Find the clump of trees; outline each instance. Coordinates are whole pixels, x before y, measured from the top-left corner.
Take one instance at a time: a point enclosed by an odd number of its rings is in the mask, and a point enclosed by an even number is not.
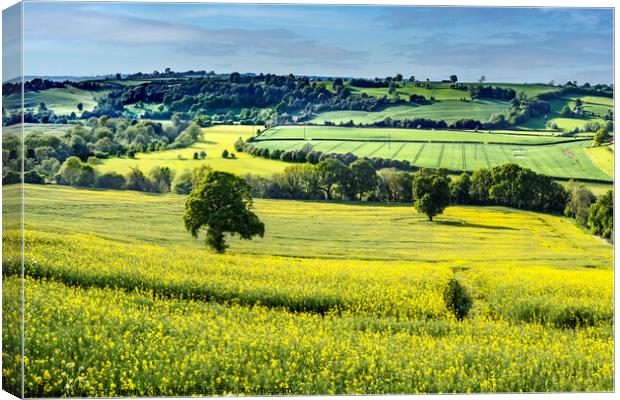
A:
[[[19,137],[13,134],[6,134],[3,138],[3,174],[20,174],[23,157],[24,170],[32,180],[54,183],[62,165],[70,157],[76,157],[82,162],[90,161],[91,166],[96,164],[96,159],[126,156],[133,159],[136,153],[156,151],[192,145],[200,134],[200,127],[182,119],[181,115],[174,115],[169,126],[164,126],[159,122],[144,120],[140,121],[121,119],[112,119],[106,116],[88,119],[85,124],[67,125],[66,134],[59,136],[37,133],[27,135],[24,139],[24,153],[22,158],[22,145]]]
[[[588,226],[593,234],[600,236],[607,239],[613,239],[613,191],[609,190],[594,203],[590,207],[588,213]]]
[[[254,236],[264,237],[265,228],[257,215],[252,212],[253,202],[250,192],[250,186],[241,178],[227,172],[215,171],[210,171],[202,178],[192,190],[185,203],[185,211],[183,219],[186,230],[194,237],[198,237],[201,230],[206,230],[206,245],[219,253],[223,253],[228,246],[225,239],[226,234],[237,234],[243,239],[250,239]]]

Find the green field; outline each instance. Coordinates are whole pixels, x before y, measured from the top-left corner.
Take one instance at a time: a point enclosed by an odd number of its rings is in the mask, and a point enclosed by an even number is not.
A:
[[[395,91],[399,96],[407,98],[412,94],[422,95],[429,99],[433,97],[437,100],[459,100],[462,98],[470,99],[468,92],[465,90],[457,90],[450,88],[451,83],[439,82],[419,82],[420,86],[415,86],[415,84],[410,82],[399,82],[399,88]],[[529,97],[533,97],[541,93],[556,91],[560,88],[547,85],[539,84],[524,84],[502,83],[484,83],[485,86],[491,85],[495,87],[512,88],[517,92],[523,92]],[[394,95],[389,94],[389,88],[361,88],[350,86],[348,81],[344,84],[350,87],[353,93],[360,93],[364,92],[369,95],[378,97],[385,96],[392,99]],[[328,88],[332,90],[332,82],[328,82]],[[425,86],[430,84],[430,89]],[[470,83],[463,83],[466,85],[472,84]]]
[[[473,101],[446,100],[427,105],[416,105],[412,104],[393,106],[388,107],[376,112],[354,111],[333,111],[321,113],[308,122],[322,124],[326,121],[330,121],[336,123],[352,121],[355,123],[371,123],[384,120],[388,118],[395,120],[400,120],[418,118],[425,118],[435,120],[443,120],[450,124],[459,119],[475,119],[485,123],[493,114],[508,112],[509,106],[507,102],[487,100]]]
[[[522,92],[530,98],[532,98],[540,94],[550,92],[555,92],[561,89],[556,86],[552,86],[545,84],[540,84],[536,83],[530,84],[504,83],[485,83],[485,87],[489,85],[494,87],[509,88],[514,89],[517,93]]]
[[[363,141],[388,141],[433,142],[466,142],[520,144],[526,145],[541,144],[549,144],[573,141],[573,137],[554,137],[547,135],[528,135],[521,131],[516,134],[500,134],[483,132],[447,130],[403,129],[395,128],[358,128],[323,126],[299,126],[290,125],[286,126],[278,126],[265,131],[259,136],[258,140],[289,140],[294,139],[305,140],[340,140]]]
[[[40,103],[44,102],[49,110],[53,110],[56,115],[69,115],[72,111],[79,115],[77,104],[82,103],[85,111],[91,111],[96,106],[98,98],[107,94],[107,91],[89,91],[76,88],[72,86],[62,88],[54,88],[42,91],[30,91],[25,93],[24,106],[27,110],[28,108],[37,109]],[[3,106],[8,109],[16,109],[21,108],[21,94],[18,93],[3,97]]]
[[[231,243],[228,255],[213,254],[182,230],[183,196],[26,185],[26,297],[26,396],[152,395],[260,393],[261,388],[288,389],[293,393],[387,393],[543,391],[608,391],[613,389],[613,247],[581,230],[570,219],[497,207],[450,207],[431,224],[407,205],[256,200],[256,211],[267,227],[265,239]],[[3,246],[5,323],[18,323],[20,281],[12,276],[20,270],[14,236],[5,224]],[[465,320],[457,321],[444,304],[442,292],[451,279],[458,279],[473,296],[473,309]],[[5,386],[15,385],[19,365],[4,353]],[[19,347],[19,337],[4,333],[5,347]],[[12,199],[18,187],[6,186],[3,194]],[[18,205],[9,203],[6,212],[17,212]]]
[[[546,126],[547,122],[552,122],[556,124],[558,128],[564,131],[571,131],[576,128],[583,129],[586,124],[591,121],[596,121],[600,123],[605,122],[602,118],[590,116],[586,118],[568,118],[560,116],[560,111],[567,105],[574,109],[575,104],[574,100],[581,98],[584,103],[583,108],[587,111],[593,112],[599,115],[605,115],[608,109],[613,109],[613,106],[607,106],[609,99],[604,97],[588,96],[574,96],[569,99],[555,99],[550,101],[551,111],[546,118],[543,117],[533,118],[518,126],[518,128],[541,130],[547,129]]]
[[[306,127],[306,138],[327,138],[331,140],[272,140],[276,138],[303,138],[303,127],[279,127],[267,131],[260,137],[265,139],[253,142],[256,146],[272,149],[296,150],[310,143],[314,150],[326,153],[352,153],[360,157],[380,157],[385,159],[406,160],[417,167],[446,168],[456,171],[471,171],[481,168],[486,168],[509,162],[513,162],[538,172],[552,177],[565,178],[611,180],[610,173],[597,167],[585,152],[592,144],[591,140],[559,142],[568,138],[560,137],[494,134],[470,132],[351,128],[331,127]],[[388,132],[392,134],[391,140],[421,140],[418,142],[387,142]],[[375,141],[361,141],[362,138]],[[420,142],[424,139],[434,142]]]
[[[101,172],[115,171],[121,173],[127,172],[133,167],[138,167],[146,173],[155,166],[167,166],[177,172],[187,169],[191,170],[202,164],[206,164],[218,170],[226,171],[242,175],[248,173],[263,175],[269,175],[282,170],[288,165],[279,161],[256,158],[243,153],[236,153],[233,144],[239,137],[246,138],[254,135],[258,127],[252,126],[230,125],[225,126],[221,125],[203,129],[203,137],[191,146],[186,148],[147,153],[137,153],[134,159],[125,157],[107,159],[97,166],[97,170]],[[207,154],[206,160],[193,160],[193,153],[205,150]],[[236,154],[236,159],[222,159],[222,153],[225,149]]]
[[[42,134],[55,136],[62,137],[66,132],[72,128],[72,124],[48,124],[28,123],[24,123],[23,126],[23,134],[26,136],[30,134]],[[15,124],[17,125],[3,126],[2,129],[3,134],[13,134],[19,136],[22,134],[22,124]]]

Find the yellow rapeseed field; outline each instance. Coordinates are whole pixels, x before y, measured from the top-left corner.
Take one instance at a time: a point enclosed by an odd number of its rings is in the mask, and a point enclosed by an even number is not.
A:
[[[93,396],[265,394],[310,394],[595,391],[613,391],[613,248],[563,218],[502,208],[451,207],[431,225],[409,207],[276,201],[257,201],[257,211],[266,224],[267,239],[248,242],[232,241],[229,254],[213,254],[180,230],[180,196],[28,186],[25,246],[25,396]],[[3,308],[5,325],[18,330],[20,317],[21,266],[19,252],[19,231],[3,230]],[[6,388],[19,388],[19,335],[3,330],[3,364]],[[465,319],[457,319],[444,294],[454,280],[463,285],[473,304]],[[162,236],[170,226],[169,238]]]

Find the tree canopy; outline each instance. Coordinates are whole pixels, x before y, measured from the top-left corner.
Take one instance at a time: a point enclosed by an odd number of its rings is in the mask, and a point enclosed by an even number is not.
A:
[[[252,212],[253,202],[250,192],[251,188],[245,180],[230,173],[218,171],[209,171],[192,190],[185,203],[185,212],[183,218],[186,230],[194,237],[198,237],[199,231],[206,229],[206,245],[219,253],[223,253],[228,246],[225,239],[225,233],[237,234],[243,239],[251,239],[254,235],[264,236],[264,225],[259,219],[257,215]]]
[[[426,215],[431,222],[434,216],[442,213],[445,208],[450,204],[450,191],[448,178],[443,174],[436,170],[423,168],[414,174],[413,185],[413,190],[414,206],[418,212]]]

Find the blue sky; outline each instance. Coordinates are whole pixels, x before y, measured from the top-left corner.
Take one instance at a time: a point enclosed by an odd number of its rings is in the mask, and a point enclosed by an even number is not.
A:
[[[174,70],[214,70],[218,72],[260,72],[369,77],[393,75],[397,73],[422,79],[445,79],[454,72],[463,81],[475,80],[482,75],[495,82],[541,82],[574,80],[593,83],[611,83],[613,78],[613,11],[609,9],[543,8],[475,8],[269,5],[93,3],[25,3],[24,21],[25,75],[82,75],[161,70],[169,66]]]

